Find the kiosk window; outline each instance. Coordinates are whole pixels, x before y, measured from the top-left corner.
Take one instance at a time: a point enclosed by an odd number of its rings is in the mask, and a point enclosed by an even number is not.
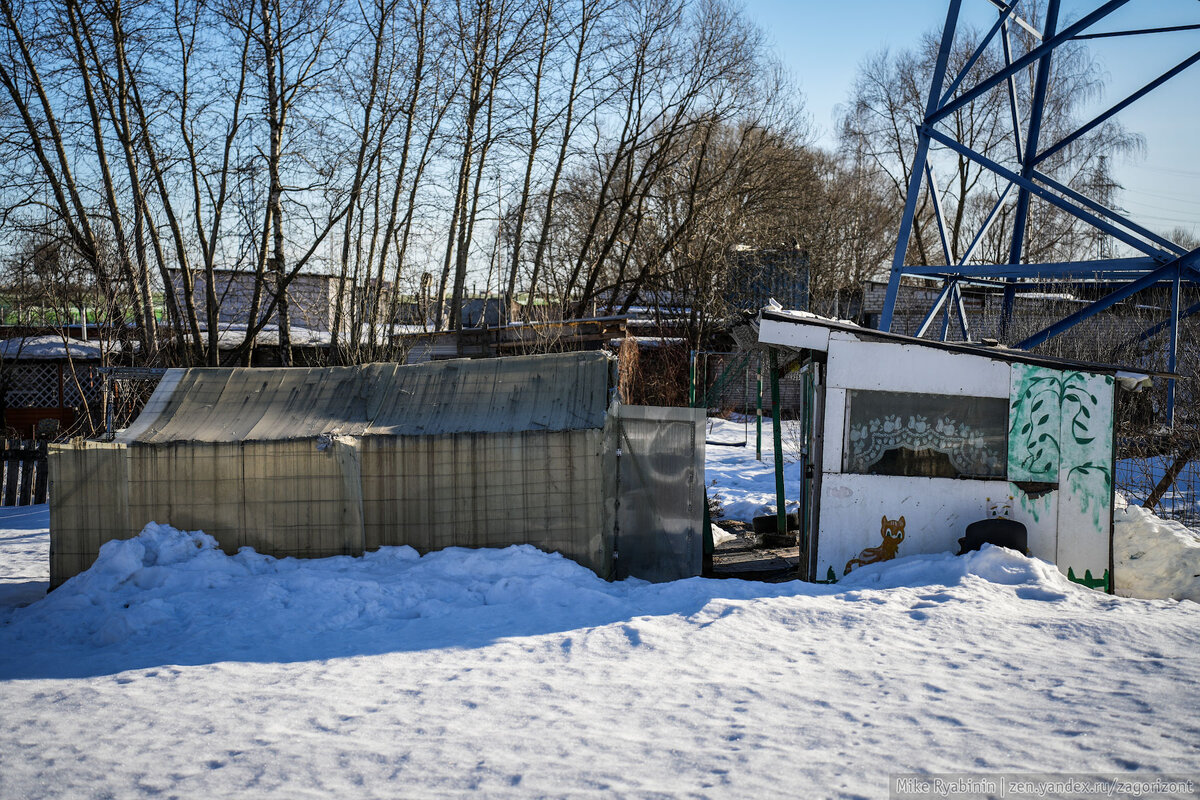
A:
[[[1005,479],[1007,455],[1008,402],[1005,398],[984,398],[950,395],[854,390],[849,392],[843,454],[843,472],[860,474],[985,479]]]

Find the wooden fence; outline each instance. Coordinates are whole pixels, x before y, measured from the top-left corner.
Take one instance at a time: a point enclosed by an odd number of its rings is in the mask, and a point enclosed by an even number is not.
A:
[[[0,506],[22,506],[45,503],[47,499],[48,471],[47,466],[47,443],[16,439],[5,439],[0,454],[3,493],[0,497]]]

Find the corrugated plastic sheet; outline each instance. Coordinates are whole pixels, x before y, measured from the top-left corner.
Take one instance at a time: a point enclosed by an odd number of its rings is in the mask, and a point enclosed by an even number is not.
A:
[[[614,576],[613,544],[619,512],[621,573],[661,581],[698,574],[703,500],[703,411],[687,409],[646,409],[609,405],[610,359],[602,353],[572,353],[530,357],[433,363],[414,367],[383,364],[327,369],[196,369],[171,371],[134,425],[115,443],[72,442],[50,446],[52,586],[91,566],[105,541],[133,536],[150,521],[211,533],[229,554],[247,546],[267,555],[315,558],[356,554],[386,546],[410,545],[422,552],[453,546],[488,547],[528,544],[572,558],[606,578]]]
[[[512,433],[524,431],[560,431],[603,428],[608,401],[610,358],[599,351],[483,360],[454,360],[407,366],[387,364],[321,368],[196,368],[169,371],[138,420],[115,441],[128,444],[163,444],[171,442],[233,442],[287,440],[323,436],[404,435],[433,435],[467,433]]]
[[[50,521],[51,537],[50,558],[51,586],[57,586],[70,577],[90,567],[104,542],[114,538],[127,538],[128,516],[127,486],[129,474],[125,447],[108,443],[76,441],[66,444],[51,444],[48,455],[51,480],[50,501]]]
[[[113,443],[73,442],[51,446],[52,585],[57,585],[92,564],[103,541],[132,536],[151,520],[210,533],[229,554],[245,546],[274,556],[319,557],[360,553],[383,546],[412,545],[423,552],[449,546],[485,547],[527,543],[565,555],[609,577],[615,501],[611,495],[616,456],[608,416],[611,359],[599,352],[406,365],[383,364],[321,369],[193,369],[169,371],[138,420]]]

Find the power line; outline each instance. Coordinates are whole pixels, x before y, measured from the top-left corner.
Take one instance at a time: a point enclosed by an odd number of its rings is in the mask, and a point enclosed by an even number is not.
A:
[[[1138,165],[1129,165],[1130,168],[1169,174],[1178,175],[1200,177],[1200,171],[1193,171],[1174,168],[1158,167],[1154,167],[1146,165]]]
[[[1165,193],[1123,188],[1122,192],[1128,192],[1132,193],[1180,203],[1187,205],[1193,205],[1200,206],[1200,199],[1194,199],[1179,195]],[[1135,198],[1128,200],[1128,202],[1139,203],[1143,202]]]
[[[1184,218],[1164,216],[1148,214],[1136,214],[1138,218],[1170,223],[1183,224],[1199,224],[1200,220],[1193,218]]]
[[[1134,199],[1126,201],[1126,205],[1132,206],[1135,213],[1139,207],[1144,208],[1152,209],[1156,211],[1164,211],[1170,213],[1176,213],[1185,214],[1192,213],[1189,209],[1145,203]],[[1200,222],[1200,211],[1197,211],[1195,219]]]

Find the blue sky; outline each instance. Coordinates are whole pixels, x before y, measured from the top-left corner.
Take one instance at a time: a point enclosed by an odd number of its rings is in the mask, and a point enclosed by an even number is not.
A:
[[[883,48],[900,49],[916,44],[924,32],[940,28],[946,19],[946,0],[744,0],[745,13],[767,31],[779,55],[794,75],[821,136],[820,143],[831,144],[835,105],[845,102],[857,67],[864,57]],[[1127,128],[1144,134],[1148,150],[1143,158],[1112,165],[1117,179],[1126,187],[1118,202],[1137,222],[1164,232],[1180,225],[1200,236],[1200,64],[1195,65],[1122,112],[1118,118]],[[1200,49],[1200,30],[1093,41],[1088,45],[1109,76],[1109,88],[1093,111],[1101,111]],[[1114,30],[1200,23],[1200,3],[1195,0],[1134,0],[1092,30]],[[963,19],[986,26],[995,20],[995,8],[985,0],[963,0]],[[1063,0],[1063,18],[1076,18],[1099,5],[1098,0]]]

